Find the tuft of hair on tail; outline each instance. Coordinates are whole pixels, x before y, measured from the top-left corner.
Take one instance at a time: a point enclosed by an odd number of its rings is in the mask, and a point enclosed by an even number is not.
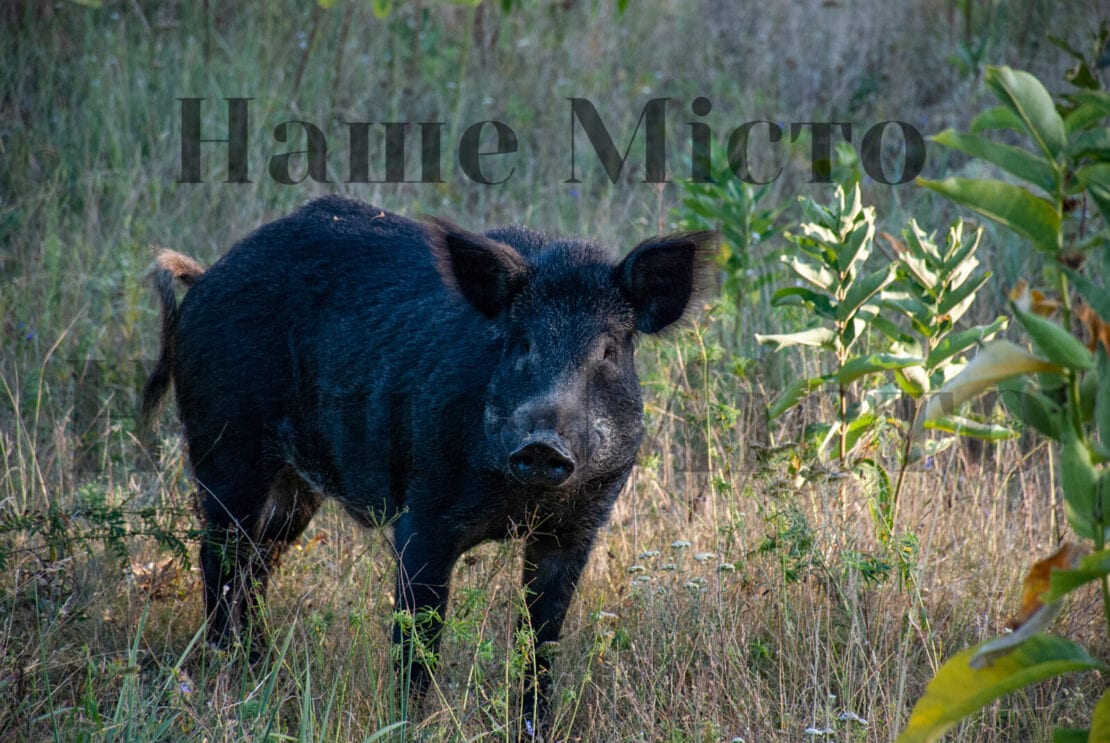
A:
[[[155,255],[154,264],[149,274],[160,302],[162,315],[161,350],[156,364],[144,386],[138,429],[146,447],[151,450],[153,422],[172,381],[172,371],[175,336],[179,312],[175,286],[177,281],[188,289],[205,273],[205,268],[195,260],[181,253],[162,247]]]

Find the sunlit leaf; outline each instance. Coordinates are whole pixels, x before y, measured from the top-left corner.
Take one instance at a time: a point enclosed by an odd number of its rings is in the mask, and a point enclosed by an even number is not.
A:
[[[952,414],[964,403],[1004,380],[1024,374],[1036,372],[1060,372],[1060,367],[1030,354],[1023,349],[1004,339],[996,339],[981,349],[977,355],[967,367],[943,386],[929,401],[918,424]]]
[[[938,193],[1008,228],[1030,240],[1038,251],[1055,255],[1059,248],[1060,217],[1054,205],[1021,187],[995,180],[982,180],[951,177],[939,181],[918,178],[917,183]]]
[[[914,398],[918,398],[930,390],[930,379],[922,365],[913,365],[893,371],[895,382],[902,391]]]
[[[1091,725],[1088,739],[1088,743],[1102,743],[1106,741],[1110,741],[1110,690],[1107,690],[1100,698],[1096,704],[1091,717]]]
[[[983,422],[960,416],[952,415],[942,417],[928,422],[925,427],[931,430],[936,430],[946,433],[995,442],[1016,438],[1020,434],[1011,428],[998,424]]]
[[[1046,635],[1035,635],[986,668],[974,669],[968,664],[979,648],[970,648],[957,654],[943,664],[914,708],[909,721],[896,743],[930,743],[937,740],[956,722],[1005,694],[1033,683],[1068,672],[1092,670],[1107,670],[1107,666],[1092,658],[1081,646],[1067,639]]]
[[[847,321],[858,311],[860,307],[894,279],[896,265],[888,264],[888,265],[852,282],[844,298],[837,307],[837,319],[841,322]]]
[[[836,276],[826,268],[812,261],[806,260],[796,255],[792,255],[784,259],[797,275],[817,288],[830,292],[837,284]]]
[[[930,369],[935,369],[943,362],[950,358],[967,350],[975,345],[989,340],[999,331],[1006,328],[1008,321],[1007,317],[1000,316],[991,324],[984,326],[979,326],[948,334],[940,341],[926,359],[926,366]]]
[[[877,353],[859,357],[849,360],[835,373],[836,380],[841,384],[846,385],[865,375],[876,372],[898,369],[921,364],[920,358]]]
[[[1066,144],[1064,124],[1049,93],[1035,76],[1023,71],[1002,67],[988,67],[985,76],[985,82],[1005,106],[1011,109],[1022,122],[1024,127],[1047,157],[1055,160]]]
[[[825,346],[831,342],[836,335],[832,329],[820,327],[789,334],[754,334],[758,343],[774,346],[775,350],[799,345],[804,346],[820,347]]]

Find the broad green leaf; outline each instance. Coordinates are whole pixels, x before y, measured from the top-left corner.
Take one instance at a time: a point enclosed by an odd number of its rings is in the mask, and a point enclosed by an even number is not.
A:
[[[1001,316],[989,325],[978,326],[948,334],[939,342],[926,359],[926,368],[935,369],[943,362],[977,344],[987,341],[1002,329],[1006,328],[1008,321],[1007,317]]]
[[[1088,106],[1099,112],[1100,116],[1097,118],[1110,118],[1110,91],[1096,90],[1098,91],[1087,90],[1085,91],[1075,91],[1066,97],[1075,102],[1078,107]],[[1072,113],[1073,115],[1077,112],[1073,109]]]
[[[901,390],[915,399],[930,391],[930,380],[924,369],[918,364],[894,371],[894,378],[896,383]]]
[[[814,290],[803,287],[785,287],[775,291],[771,300],[772,306],[799,306],[812,305],[813,309],[818,315],[831,319],[835,319],[836,313],[828,296]]]
[[[937,306],[937,314],[950,316],[953,322],[960,319],[974,300],[974,293],[990,278],[991,273],[987,272],[971,281],[966,282],[946,293],[944,297]]]
[[[1011,412],[1027,427],[1032,428],[1043,435],[1056,440],[1060,438],[1064,426],[1068,425],[1064,418],[1063,410],[1061,406],[1039,391],[1032,389],[1027,389],[1021,392],[1013,393],[1021,396],[1017,403],[1012,407],[1004,392],[1004,401]]]
[[[798,276],[819,289],[830,292],[837,286],[837,277],[826,268],[812,261],[806,260],[796,255],[784,257],[784,262],[791,267]]]
[[[856,279],[852,283],[844,297],[836,309],[838,322],[844,322],[851,318],[857,311],[877,293],[894,279],[896,267],[893,263],[888,265],[865,276]]]
[[[849,453],[853,451],[859,441],[865,437],[868,433],[873,431],[881,417],[873,413],[866,413],[858,416],[848,423],[845,439],[845,450]]]
[[[1100,347],[1098,353],[1097,368],[1099,383],[1099,389],[1096,397],[1094,417],[1100,440],[1104,446],[1110,446],[1110,357],[1104,349]]]
[[[1107,666],[1092,658],[1081,646],[1067,639],[1048,635],[1035,635],[1009,653],[985,668],[974,669],[968,664],[978,651],[978,646],[960,652],[943,664],[914,708],[909,721],[896,743],[931,743],[938,740],[952,725],[1003,695],[1031,684],[1069,672],[1092,670],[1107,670]]]
[[[1110,575],[1110,550],[1103,550],[1082,557],[1076,569],[1064,570],[1056,569],[1050,573],[1050,589],[1041,595],[1041,600],[1046,603],[1056,602],[1064,596],[1077,588],[1090,582],[1095,581],[1106,575]]]
[[[1110,128],[1104,127],[1089,131],[1085,131],[1070,139],[1066,152],[1068,157],[1075,158],[1088,154],[1094,154],[1104,161],[1110,159]]]
[[[1106,223],[1110,225],[1110,163],[1099,163],[1078,168],[1076,175],[1098,207]]]
[[[973,133],[978,133],[986,130],[997,129],[1007,129],[1022,133],[1026,132],[1022,122],[1010,108],[1003,106],[997,106],[986,110],[979,114],[972,120],[970,128]]]
[[[1065,429],[1060,458],[1060,477],[1065,505],[1065,514],[1076,533],[1087,538],[1094,538],[1096,526],[1093,516],[1095,511],[1095,500],[1099,493],[1099,477],[1092,463],[1089,449],[1068,425]]]
[[[1016,431],[1003,425],[979,421],[961,416],[952,415],[933,420],[926,424],[927,429],[937,430],[946,433],[995,442],[1015,438],[1020,434]]]
[[[1054,167],[1045,159],[1026,150],[1015,146],[998,143],[974,134],[961,134],[949,128],[930,138],[934,141],[942,145],[985,160],[1018,177],[1037,186],[1050,195],[1056,192],[1058,174]]]
[[[1054,205],[1021,187],[995,180],[979,180],[951,177],[940,182],[918,178],[918,184],[935,191],[955,202],[965,206],[1029,239],[1037,250],[1054,256],[1059,248],[1060,217]]]
[[[904,345],[916,343],[916,339],[906,333],[895,323],[882,315],[878,315],[870,320],[872,328],[878,331],[891,340]]]
[[[837,382],[843,385],[849,384],[857,379],[871,373],[898,369],[921,364],[920,358],[875,353],[851,359],[833,375]]]
[[[1049,93],[1035,76],[1023,71],[1003,67],[988,67],[985,77],[985,81],[1002,103],[1012,110],[1022,122],[1024,127],[1047,157],[1052,160],[1056,159],[1066,144],[1064,124]]]
[[[1110,740],[1110,690],[1104,693],[1096,704],[1092,714],[1088,743],[1103,743]]]
[[[843,241],[837,246],[837,267],[842,276],[854,276],[858,265],[865,261],[872,251],[874,232],[874,211],[870,208],[864,211],[865,219],[846,234]]]
[[[918,424],[954,413],[962,404],[1005,380],[1032,372],[1059,372],[1059,366],[1033,356],[1023,349],[1004,339],[996,339],[981,349],[974,359],[958,374],[947,382],[929,401]]]
[[[771,421],[775,421],[781,415],[792,408],[811,392],[821,386],[825,380],[820,377],[807,379],[803,378],[790,384],[782,391],[769,410],[769,417]]]
[[[953,224],[949,231],[947,239],[947,250],[944,259],[943,272],[954,272],[963,262],[977,251],[983,232],[983,226],[976,226],[973,236],[969,239],[965,240],[963,236],[964,221],[959,217]]]
[[[828,345],[835,336],[834,330],[820,327],[789,334],[756,334],[755,337],[758,343],[774,346],[774,350],[800,345],[805,346],[820,347]]]
[[[1033,313],[1024,312],[1015,308],[1015,315],[1032,339],[1034,343],[1048,361],[1073,370],[1085,370],[1094,367],[1093,357],[1085,345],[1069,332],[1056,323]]]

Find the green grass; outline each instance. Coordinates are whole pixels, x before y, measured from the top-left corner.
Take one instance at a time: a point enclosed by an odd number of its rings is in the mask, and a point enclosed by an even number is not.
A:
[[[141,452],[133,435],[137,392],[158,344],[157,306],[143,279],[156,246],[166,245],[210,263],[247,231],[320,193],[336,189],[409,215],[439,213],[474,229],[508,221],[596,237],[625,247],[679,221],[677,186],[645,184],[639,139],[620,183],[611,184],[579,138],[581,184],[569,184],[569,96],[593,101],[622,150],[647,99],[671,96],[669,165],[676,180],[686,174],[691,99],[706,94],[716,142],[744,121],[852,120],[858,138],[875,121],[903,118],[928,133],[965,125],[987,100],[976,79],[945,60],[969,41],[988,41],[989,61],[1029,69],[1055,85],[1068,62],[1044,39],[1051,33],[1079,42],[1097,25],[1097,3],[844,3],[743,7],[732,3],[633,4],[622,16],[608,0],[529,4],[513,12],[425,0],[376,19],[368,4],[355,3],[345,36],[346,2],[316,14],[311,2],[262,3],[240,14],[219,3],[0,4],[0,431],[0,740],[397,740],[502,740],[527,656],[510,632],[519,597],[520,556],[514,545],[486,545],[459,564],[438,683],[419,722],[401,723],[388,644],[393,567],[382,535],[364,532],[328,506],[285,558],[269,595],[272,654],[254,669],[200,647],[201,609],[188,476],[171,428],[156,462]],[[796,321],[753,299],[750,307],[716,306],[691,328],[640,346],[648,430],[640,465],[601,537],[569,616],[557,666],[557,737],[571,741],[807,740],[806,728],[834,728],[837,740],[890,740],[940,662],[961,648],[998,633],[1015,606],[1024,566],[1053,548],[1060,533],[1052,457],[1035,439],[950,449],[908,475],[897,527],[918,537],[910,584],[901,586],[874,542],[865,493],[851,485],[848,513],[840,508],[842,484],[787,450],[767,453],[752,447],[772,443],[764,406],[812,357],[767,356],[750,339]],[[444,121],[443,184],[347,184],[346,121]],[[1007,698],[960,726],[959,741],[1050,740],[1052,724],[1087,719],[1098,689],[1097,679],[1055,681]],[[204,184],[178,184],[179,97],[205,97],[205,137],[226,131],[222,97],[251,97],[251,184],[222,184],[223,152],[206,144]],[[513,177],[501,186],[479,186],[461,176],[454,148],[466,125],[485,119],[505,121],[521,139]],[[328,134],[331,184],[279,185],[265,175],[270,156],[299,147],[273,141],[272,127],[290,118],[311,121]],[[864,183],[865,199],[878,208],[880,228],[896,233],[909,215],[936,229],[954,213],[914,188]],[[1023,247],[989,229],[981,255],[996,275],[969,321],[993,320],[1013,279],[1029,273]],[[805,141],[779,151],[784,173],[766,198],[795,223],[798,192],[827,198],[832,186],[809,184]],[[1094,593],[1082,593],[1056,627],[1106,657]],[[810,405],[777,422],[773,443],[786,442],[823,411]],[[926,173],[933,177],[964,167],[962,160],[930,147]],[[372,126],[371,168],[381,155]]]

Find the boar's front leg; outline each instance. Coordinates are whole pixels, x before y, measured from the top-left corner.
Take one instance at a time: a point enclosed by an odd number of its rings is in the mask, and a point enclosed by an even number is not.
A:
[[[545,735],[550,722],[552,681],[551,662],[557,648],[562,626],[570,603],[591,550],[593,538],[592,534],[576,536],[570,540],[547,534],[532,534],[525,546],[523,581],[527,595],[528,617],[521,617],[521,623],[530,622],[535,645],[535,665],[528,678],[522,703],[526,737]]]
[[[395,547],[398,555],[397,568],[396,618],[393,630],[393,643],[400,648],[396,663],[400,699],[410,699],[417,708],[426,691],[433,671],[449,594],[450,575],[459,554],[453,540],[429,527],[421,528],[413,525],[411,515],[405,514],[395,527]]]

